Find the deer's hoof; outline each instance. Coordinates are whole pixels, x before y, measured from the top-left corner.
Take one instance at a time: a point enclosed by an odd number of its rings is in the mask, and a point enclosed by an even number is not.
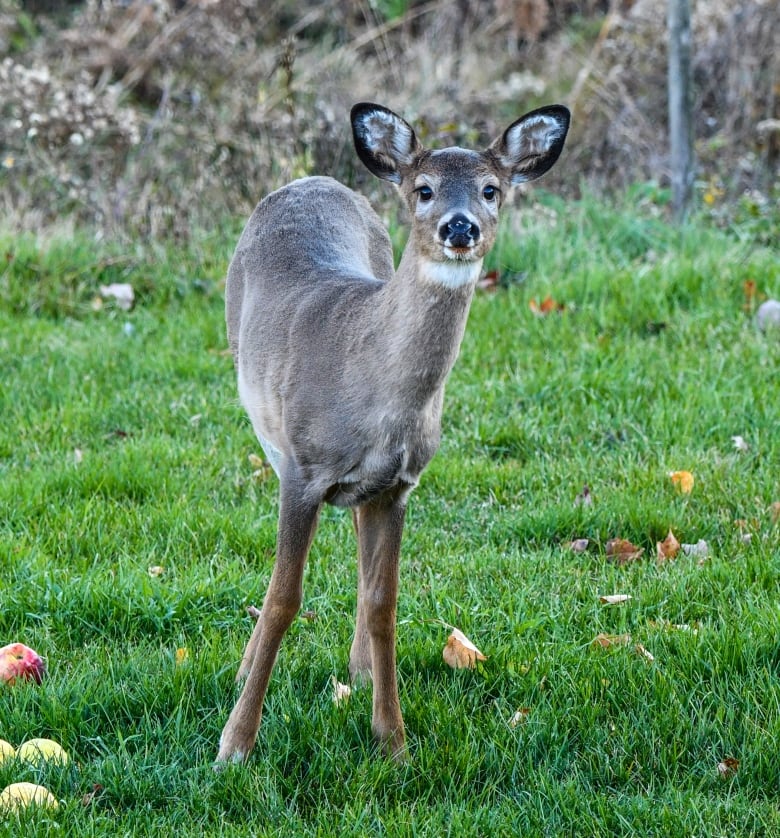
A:
[[[215,765],[215,770],[219,770],[228,763],[241,764],[247,760],[254,747],[256,734],[250,735],[234,729],[229,721],[222,733]]]

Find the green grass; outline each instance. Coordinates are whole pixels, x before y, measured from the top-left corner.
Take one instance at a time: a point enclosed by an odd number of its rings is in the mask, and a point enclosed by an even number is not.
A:
[[[400,768],[376,757],[370,734],[370,691],[356,692],[345,708],[332,704],[330,676],[345,680],[355,598],[355,552],[349,515],[326,509],[307,569],[304,607],[318,616],[292,625],[270,685],[258,746],[247,766],[212,772],[218,738],[236,695],[233,677],[252,624],[243,608],[261,601],[272,563],[277,504],[275,479],[255,480],[247,456],[260,450],[238,403],[230,358],[226,357],[220,284],[238,229],[217,230],[190,247],[124,248],[79,238],[3,237],[0,273],[0,643],[23,641],[47,657],[49,678],[0,690],[0,737],[17,744],[36,735],[56,738],[73,757],[68,768],[0,764],[0,787],[22,779],[44,783],[63,803],[56,813],[0,819],[0,835],[579,835],[777,835],[780,831],[780,609],[780,529],[769,509],[780,497],[780,338],[758,333],[743,308],[745,280],[754,280],[760,293],[780,298],[777,254],[740,229],[717,231],[701,221],[674,230],[646,208],[551,200],[508,219],[492,260],[508,287],[477,297],[458,365],[448,385],[443,444],[411,501],[404,547],[398,633],[400,685],[412,760]],[[450,671],[440,656],[448,632],[437,620],[459,626],[490,658],[475,671]],[[708,560],[684,557],[658,567],[654,547],[671,527],[682,542],[708,541]],[[101,283],[132,282],[139,300],[133,312],[92,305]],[[633,540],[650,558],[622,568],[605,560],[604,543],[614,535]],[[627,647],[596,651],[590,643],[599,632],[632,635]],[[668,471],[690,470],[697,480],[690,496],[675,492]],[[528,304],[551,294],[565,311],[537,318]],[[632,594],[624,607],[602,606],[598,596],[616,592]],[[741,761],[734,777],[720,778],[716,765],[727,756]],[[564,544],[577,536],[592,540],[588,552],[573,554]],[[595,503],[574,504],[586,482]],[[103,789],[86,806],[81,801],[95,783]],[[527,707],[526,721],[512,728],[508,720]],[[748,440],[746,453],[733,448],[734,434]],[[635,651],[638,642],[654,655],[652,663]],[[176,650],[184,646],[190,657],[177,665]]]

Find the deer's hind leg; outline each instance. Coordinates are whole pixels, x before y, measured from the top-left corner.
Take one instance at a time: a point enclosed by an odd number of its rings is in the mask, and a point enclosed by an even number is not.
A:
[[[373,681],[372,732],[386,753],[395,758],[403,758],[405,751],[405,736],[398,692],[396,668],[396,618],[400,548],[405,515],[405,498],[401,492],[389,493],[358,508],[355,515],[359,547],[359,579],[356,627],[350,658],[350,674],[353,679],[367,674],[368,664]]]

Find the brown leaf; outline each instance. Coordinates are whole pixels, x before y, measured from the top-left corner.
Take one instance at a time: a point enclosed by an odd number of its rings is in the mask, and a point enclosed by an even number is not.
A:
[[[453,628],[442,653],[444,661],[453,669],[465,668],[474,669],[478,660],[483,661],[487,659],[468,637],[457,628]]]
[[[618,646],[627,646],[631,641],[631,637],[629,634],[611,635],[603,633],[599,633],[591,642],[591,646],[606,649]]]
[[[665,539],[661,542],[657,542],[657,561],[659,564],[674,559],[682,547],[674,535],[671,529],[670,529]]]
[[[728,779],[732,777],[738,772],[740,761],[732,757],[728,757],[718,763],[717,768],[720,777],[724,779]]]
[[[755,306],[757,287],[755,280],[749,279],[743,283],[743,289],[744,299],[743,310],[749,313],[752,312]]]
[[[561,312],[565,310],[565,305],[557,302],[550,296],[548,295],[545,299],[538,303],[535,299],[530,299],[529,306],[531,312],[538,316],[545,316],[555,312]]]
[[[94,783],[91,791],[86,794],[82,797],[82,805],[86,807],[90,806],[99,795],[103,792],[104,788],[101,784]]]
[[[770,508],[770,512],[773,524],[777,524],[780,519],[780,501],[776,501],[771,504]]]
[[[480,289],[489,292],[496,292],[500,286],[500,274],[496,269],[488,272],[478,281],[477,286]]]
[[[615,538],[607,541],[606,546],[606,555],[609,560],[620,566],[627,564],[640,558],[644,552],[643,548],[638,547],[626,539]]]

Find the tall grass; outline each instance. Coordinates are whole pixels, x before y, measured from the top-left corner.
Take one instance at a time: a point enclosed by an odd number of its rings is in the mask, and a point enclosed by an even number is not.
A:
[[[67,768],[0,763],[0,787],[21,779],[44,783],[62,801],[59,810],[0,816],[0,835],[186,835],[774,835],[780,830],[777,756],[780,739],[779,530],[771,506],[780,499],[779,338],[754,329],[744,282],[755,281],[758,294],[780,297],[777,254],[739,229],[721,232],[700,221],[674,230],[648,204],[611,207],[589,198],[572,205],[545,198],[508,218],[492,262],[504,284],[496,293],[478,293],[458,364],[447,388],[443,445],[411,500],[403,557],[398,639],[401,696],[411,744],[411,761],[400,768],[377,758],[369,733],[370,690],[356,691],[345,707],[331,701],[330,676],[345,680],[355,598],[355,548],[348,515],[326,509],[307,569],[304,608],[316,616],[293,624],[274,673],[256,750],[247,766],[211,771],[219,733],[235,698],[234,673],[252,624],[243,607],[261,602],[272,564],[277,505],[275,479],[254,475],[248,455],[259,450],[238,402],[223,332],[221,281],[237,229],[214,231],[187,248],[128,251],[87,239],[4,238],[0,274],[0,593],[0,643],[22,640],[47,657],[48,679],[0,690],[0,737],[15,744],[38,735],[60,740],[73,759]],[[451,672],[440,658],[447,631],[441,623],[458,625],[489,657],[476,671]],[[655,545],[671,528],[682,543],[706,540],[709,554],[656,564]],[[132,282],[139,301],[130,313],[95,301],[101,283]],[[631,539],[647,557],[624,567],[608,562],[603,547],[613,536]],[[691,494],[677,493],[667,474],[684,468],[696,477]],[[537,317],[528,304],[549,294],[564,310]],[[592,639],[599,633],[632,636],[628,644],[594,649]],[[600,594],[631,594],[623,606],[604,606]],[[740,761],[736,773],[722,777],[717,765],[728,757]],[[591,540],[583,554],[566,547],[574,537]],[[575,502],[586,483],[594,503]]]

